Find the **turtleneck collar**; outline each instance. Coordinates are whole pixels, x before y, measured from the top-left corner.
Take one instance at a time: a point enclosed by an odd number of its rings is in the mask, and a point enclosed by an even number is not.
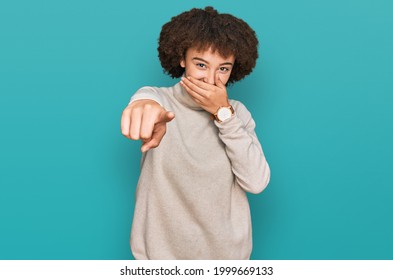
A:
[[[180,82],[174,86],[174,96],[180,103],[189,108],[195,110],[205,110],[199,106],[191,97],[187,91],[181,86]]]

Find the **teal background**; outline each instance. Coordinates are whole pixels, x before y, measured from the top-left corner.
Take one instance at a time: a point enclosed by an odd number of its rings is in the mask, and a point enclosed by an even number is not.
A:
[[[106,0],[32,1],[2,1],[0,10],[0,259],[132,259],[128,243],[134,204],[134,194],[139,172],[140,144],[124,138],[120,132],[120,116],[132,93],[142,86],[169,86],[176,82],[163,74],[157,56],[157,39],[162,25],[173,16],[191,8],[212,5],[221,12],[231,13],[247,21],[257,32],[260,42],[260,58],[253,74],[229,89],[230,97],[242,101],[252,113],[257,125],[257,132],[272,170],[271,184],[261,195],[249,195],[252,212],[254,241],[253,259],[393,259],[393,176],[392,167],[393,147],[393,2],[388,0],[274,1],[110,1]]]

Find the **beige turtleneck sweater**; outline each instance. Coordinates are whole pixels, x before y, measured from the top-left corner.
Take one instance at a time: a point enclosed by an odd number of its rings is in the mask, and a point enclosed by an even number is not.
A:
[[[261,146],[254,131],[255,123],[246,107],[238,101],[229,100],[235,111],[235,115],[226,121],[219,123],[210,119],[210,114],[198,106],[178,82],[175,86],[166,88],[146,87],[139,89],[131,99],[131,102],[142,99],[153,99],[167,110],[175,113],[175,119],[167,124],[167,132],[158,147],[148,151],[142,155],[140,176],[136,192],[136,201],[131,233],[131,248],[135,259],[249,259],[252,249],[252,234],[250,210],[246,192],[259,193],[267,186],[270,178],[270,170]]]

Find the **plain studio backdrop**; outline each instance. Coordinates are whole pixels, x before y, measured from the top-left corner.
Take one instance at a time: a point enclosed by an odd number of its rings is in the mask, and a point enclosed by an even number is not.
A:
[[[251,259],[393,259],[393,166],[393,2],[387,0],[361,1],[355,0],[243,1],[108,1],[76,0],[66,1],[21,1],[2,1],[0,9],[0,259],[130,259],[129,238],[134,205],[134,195],[139,173],[140,143],[124,138],[120,131],[120,117],[132,94],[142,86],[170,86],[177,82],[164,74],[157,56],[157,41],[161,27],[174,16],[193,7],[203,8],[210,5],[225,13],[230,13],[245,20],[256,31],[260,41],[260,57],[253,74],[228,89],[230,98],[238,99],[248,107],[257,124],[256,130],[271,168],[271,183],[261,195],[249,195],[253,224],[254,249]]]

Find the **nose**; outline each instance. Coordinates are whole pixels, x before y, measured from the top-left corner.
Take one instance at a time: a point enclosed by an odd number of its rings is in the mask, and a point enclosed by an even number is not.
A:
[[[215,83],[215,71],[207,71],[206,75],[203,80],[204,82],[214,85]]]

